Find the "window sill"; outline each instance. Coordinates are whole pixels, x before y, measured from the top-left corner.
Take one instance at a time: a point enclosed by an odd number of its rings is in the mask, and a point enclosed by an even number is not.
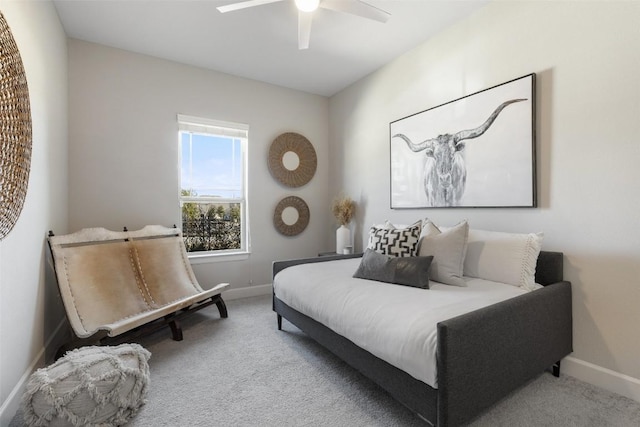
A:
[[[235,252],[231,253],[221,253],[215,254],[211,253],[203,254],[188,254],[188,258],[191,264],[200,264],[222,262],[237,261],[241,261],[249,259],[250,252]]]

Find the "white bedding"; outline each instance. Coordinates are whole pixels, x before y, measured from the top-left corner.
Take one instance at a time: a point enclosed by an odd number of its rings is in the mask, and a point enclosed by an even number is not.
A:
[[[437,337],[436,323],[528,292],[518,287],[476,278],[463,277],[468,287],[450,286],[431,281],[428,290],[361,279],[351,278],[360,263],[360,258],[304,264],[286,268],[277,274],[273,283],[275,295],[289,306],[323,324],[367,351],[437,389],[436,355]]]

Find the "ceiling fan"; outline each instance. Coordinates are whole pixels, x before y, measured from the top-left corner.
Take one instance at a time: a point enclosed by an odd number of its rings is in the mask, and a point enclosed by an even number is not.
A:
[[[365,18],[370,19],[384,23],[389,19],[390,15],[389,13],[360,0],[294,0],[298,11],[298,45],[299,49],[307,49],[309,46],[310,35],[313,12],[318,8],[322,8],[347,13]],[[286,0],[247,0],[217,7],[219,12],[224,13]]]

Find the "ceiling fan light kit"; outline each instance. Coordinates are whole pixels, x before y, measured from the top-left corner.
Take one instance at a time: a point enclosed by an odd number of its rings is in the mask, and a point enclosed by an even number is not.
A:
[[[360,0],[294,0],[296,6],[298,10],[298,47],[302,50],[309,47],[312,18],[312,12],[320,8],[341,12],[384,23],[389,19],[390,14],[385,11]],[[219,12],[224,13],[272,3],[280,2],[285,0],[247,0],[217,7]]]
[[[306,12],[311,12],[315,11],[318,7],[320,3],[320,0],[295,0],[296,7],[301,11]]]

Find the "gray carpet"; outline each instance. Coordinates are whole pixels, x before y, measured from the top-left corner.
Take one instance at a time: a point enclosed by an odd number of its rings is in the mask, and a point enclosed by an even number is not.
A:
[[[423,426],[427,425],[373,384],[284,320],[283,331],[277,331],[275,314],[271,310],[271,297],[258,297],[228,302],[229,318],[220,320],[215,307],[204,309],[183,322],[184,338],[182,342],[171,341],[168,330],[160,331],[139,342],[153,353],[150,361],[151,381],[148,402],[128,426],[132,427],[193,426],[368,426]],[[504,400],[469,425],[474,426],[610,426],[623,427],[640,425],[640,403],[565,376],[556,378],[546,372]],[[19,411],[9,427],[22,427],[22,417]]]

